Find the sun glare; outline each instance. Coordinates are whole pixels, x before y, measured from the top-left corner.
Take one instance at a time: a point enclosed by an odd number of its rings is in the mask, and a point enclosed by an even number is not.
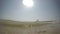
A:
[[[23,0],[23,4],[28,7],[32,7],[33,5],[33,0]]]

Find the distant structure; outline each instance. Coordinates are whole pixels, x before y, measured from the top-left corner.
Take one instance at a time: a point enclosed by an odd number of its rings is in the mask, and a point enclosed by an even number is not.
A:
[[[36,22],[39,22],[39,19],[37,19]]]
[[[37,23],[39,22],[39,19],[38,19],[34,22]]]

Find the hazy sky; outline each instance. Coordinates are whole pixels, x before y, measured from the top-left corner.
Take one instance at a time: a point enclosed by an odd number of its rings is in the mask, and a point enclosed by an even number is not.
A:
[[[54,20],[58,19],[58,5],[57,0],[34,0],[34,6],[30,8],[29,7],[25,7],[22,2],[22,0],[2,0],[2,7],[1,18],[4,19],[16,20],[21,21],[32,21],[38,19],[42,21],[47,20]]]

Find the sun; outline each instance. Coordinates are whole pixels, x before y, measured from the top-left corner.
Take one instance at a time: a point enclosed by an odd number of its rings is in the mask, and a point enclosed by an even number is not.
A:
[[[33,0],[23,0],[23,5],[28,7],[32,7],[34,3],[33,4]]]

